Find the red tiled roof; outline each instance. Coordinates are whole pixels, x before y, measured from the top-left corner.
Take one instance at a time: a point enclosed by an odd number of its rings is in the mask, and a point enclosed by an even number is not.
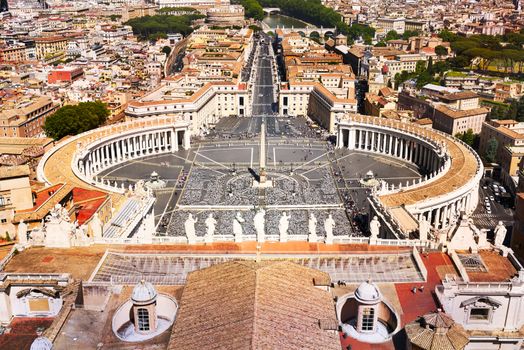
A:
[[[55,184],[57,185],[50,186],[35,192],[35,203],[33,207],[34,208],[18,211],[21,212],[29,212],[34,211],[38,208],[54,194],[57,190],[63,186],[63,184]]]
[[[439,307],[433,294],[436,286],[441,283],[442,279],[436,269],[442,266],[454,269],[454,265],[447,254],[439,252],[432,252],[421,258],[428,272],[427,282],[414,285],[409,283],[399,284],[395,285],[396,291],[403,310],[403,314],[401,318],[402,326],[430,312],[434,311]],[[418,291],[415,295],[411,288],[424,286],[424,292]]]
[[[53,323],[53,318],[21,318],[15,317],[10,324],[11,328],[11,332],[0,335],[0,349],[10,350],[8,349],[19,350],[29,350],[32,343],[37,336],[36,331],[39,327],[47,328]]]

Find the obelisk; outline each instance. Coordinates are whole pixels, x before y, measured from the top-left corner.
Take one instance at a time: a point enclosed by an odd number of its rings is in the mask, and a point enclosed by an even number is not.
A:
[[[261,124],[260,140],[259,155],[259,167],[258,182],[255,178],[253,182],[253,187],[258,188],[265,188],[272,187],[272,181],[268,179],[266,168],[266,125],[264,119]]]
[[[266,163],[266,130],[265,121],[263,120],[261,124],[260,142],[259,159],[260,168],[259,173],[259,184],[263,187],[266,182],[267,178],[266,169],[265,171]]]

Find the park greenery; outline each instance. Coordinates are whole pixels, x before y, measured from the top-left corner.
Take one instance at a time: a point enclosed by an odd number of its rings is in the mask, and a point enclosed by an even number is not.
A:
[[[261,21],[264,17],[263,7],[262,7],[260,3],[255,0],[239,0],[235,1],[232,1],[232,3],[237,3],[243,6],[244,7],[245,15],[246,17]]]
[[[77,105],[70,105],[62,107],[59,109],[52,115],[46,118],[43,128],[45,133],[47,136],[57,140],[69,135],[75,135],[98,127],[105,123],[109,114],[109,112],[105,104],[99,101],[94,102],[84,102]]]
[[[508,119],[515,120],[519,122],[524,122],[524,97],[519,98],[521,99],[516,100],[512,100],[509,104],[489,102],[491,110],[489,116],[490,119]]]
[[[443,77],[446,72],[450,69],[450,65],[445,61],[439,61],[433,64],[433,59],[430,57],[427,62],[423,61],[418,61],[414,72],[410,72],[404,71],[395,75],[394,79],[396,87],[405,82],[409,80],[415,80],[417,88],[421,88],[428,83],[432,83],[438,85],[440,81]]]
[[[462,133],[456,133],[455,137],[461,140],[465,143],[474,148],[476,148],[477,145],[479,140],[479,135],[474,133],[472,129],[468,129],[466,132]]]
[[[196,14],[190,14],[178,16],[167,15],[161,14],[163,15],[147,16],[132,19],[125,23],[131,26],[135,35],[144,40],[156,40],[160,38],[166,38],[168,33],[180,33],[185,36],[191,33],[193,29],[191,26],[192,21],[205,17],[204,15]]]
[[[414,31],[406,30],[402,35],[395,31],[396,30],[391,30],[386,34],[385,41],[394,40],[398,40],[400,39],[407,40],[411,37],[417,36],[421,34],[417,31]]]
[[[451,48],[456,56],[448,60],[453,68],[462,68],[477,69],[483,71],[495,71],[507,73],[524,73],[524,31],[517,33],[510,33],[500,36],[478,35],[474,35],[466,37],[444,30],[439,35],[442,39],[451,43]]]

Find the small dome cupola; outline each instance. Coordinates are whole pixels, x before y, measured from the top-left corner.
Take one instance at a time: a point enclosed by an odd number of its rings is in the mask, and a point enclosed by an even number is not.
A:
[[[151,283],[143,280],[135,286],[132,293],[131,298],[133,304],[138,305],[145,305],[153,303],[156,301],[157,293],[155,289]]]
[[[378,288],[374,285],[368,281],[361,283],[355,292],[355,297],[359,303],[371,305],[380,302],[381,296]]]

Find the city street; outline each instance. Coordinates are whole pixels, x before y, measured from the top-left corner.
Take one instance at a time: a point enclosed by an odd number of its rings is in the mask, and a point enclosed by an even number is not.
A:
[[[492,229],[497,225],[498,221],[503,221],[508,226],[512,226],[514,212],[511,208],[506,208],[496,200],[496,197],[493,191],[488,185],[490,181],[488,180],[482,180],[479,192],[479,203],[476,210],[471,217],[472,217],[475,223],[479,228]],[[486,208],[486,196],[490,207],[490,213]]]
[[[273,68],[270,55],[269,54],[270,46],[268,38],[260,42],[260,49],[258,58],[255,69],[253,102],[252,107],[252,114],[254,115],[273,114],[273,108],[272,108],[274,100],[273,90],[274,86],[273,79]]]

